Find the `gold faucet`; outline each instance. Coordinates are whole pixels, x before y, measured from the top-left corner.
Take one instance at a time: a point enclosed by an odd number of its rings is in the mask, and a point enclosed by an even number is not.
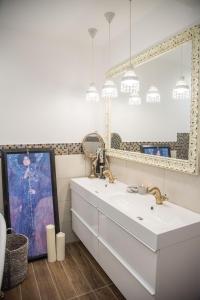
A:
[[[163,204],[164,201],[168,199],[166,195],[162,195],[159,188],[157,187],[151,187],[153,188],[148,188],[148,193],[152,194],[155,198],[156,200],[156,204],[160,205]]]
[[[105,170],[103,173],[103,175],[109,179],[109,183],[114,183],[114,182],[116,178],[117,177],[114,177],[111,171],[112,170],[107,169],[109,170]]]

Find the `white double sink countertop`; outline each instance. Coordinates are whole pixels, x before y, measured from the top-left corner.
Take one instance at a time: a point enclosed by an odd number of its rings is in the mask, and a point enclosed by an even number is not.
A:
[[[154,196],[150,194],[141,195],[137,193],[127,193],[127,185],[118,181],[112,184],[102,179],[90,179],[86,177],[71,179],[70,188],[78,193],[87,201],[99,209],[104,214],[125,229],[141,242],[154,251],[167,247],[173,244],[200,236],[200,215],[189,210],[176,205],[166,200],[161,206],[156,204]]]

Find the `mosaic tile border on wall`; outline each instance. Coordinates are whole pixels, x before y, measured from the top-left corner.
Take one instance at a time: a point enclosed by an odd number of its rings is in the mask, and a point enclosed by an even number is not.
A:
[[[18,144],[4,145],[0,145],[0,151],[8,150],[21,149],[46,149],[46,148],[50,149],[54,151],[55,155],[64,155],[79,154],[83,154],[82,143],[54,143],[48,144]]]
[[[23,149],[45,149],[47,148],[53,150],[55,155],[66,155],[79,154],[83,154],[83,152],[82,143],[54,143],[48,144],[16,144],[4,145],[0,145],[0,151],[6,150]],[[155,145],[161,145],[165,144],[170,146],[171,150],[176,150],[177,152],[177,158],[182,159],[188,159],[189,139],[189,133],[177,133],[177,141],[173,142],[167,142],[165,143],[161,142],[153,143]],[[152,144],[152,142],[121,142],[120,149],[123,150],[133,151],[140,152],[140,145],[143,144]],[[1,158],[1,154],[0,152],[0,156]]]

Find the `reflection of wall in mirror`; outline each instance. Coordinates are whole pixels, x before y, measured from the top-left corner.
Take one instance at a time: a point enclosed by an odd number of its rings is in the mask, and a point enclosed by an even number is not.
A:
[[[127,151],[140,152],[141,152],[141,145],[145,144],[146,145],[152,145],[152,144],[156,147],[161,147],[159,146],[165,145],[169,147],[171,152],[171,156],[172,158],[183,159],[188,160],[189,140],[189,133],[177,133],[177,140],[175,141],[155,142],[151,141],[135,142],[128,142],[122,141],[119,148],[118,149]]]
[[[94,154],[92,155],[96,155],[96,150],[97,152],[98,147],[100,147],[100,143],[96,142],[87,142],[89,141],[85,142],[85,147],[89,153]]]
[[[123,141],[155,141],[159,142],[176,141],[176,136],[178,132],[190,132],[190,99],[178,100],[174,100],[172,97],[172,91],[181,74],[184,73],[187,82],[191,87],[191,44],[189,42],[184,44],[184,48],[183,52],[184,58],[184,63],[181,68],[181,46],[140,66],[136,67],[137,76],[139,76],[141,89],[140,94],[142,101],[142,105],[138,106],[132,106],[128,105],[128,97],[121,94],[120,95],[118,100],[112,103],[111,127],[113,132],[118,132],[122,138]],[[157,104],[152,104],[146,103],[146,93],[150,85],[154,84],[158,88],[161,96],[161,102]]]

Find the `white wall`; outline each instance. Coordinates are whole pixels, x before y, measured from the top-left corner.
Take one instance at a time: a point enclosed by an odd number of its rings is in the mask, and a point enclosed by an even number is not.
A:
[[[65,142],[81,142],[84,136],[88,133],[97,130],[102,133],[104,128],[102,119],[103,111],[103,103],[86,103],[85,98],[85,92],[91,80],[90,67],[90,45],[88,36],[88,46],[81,46],[75,41],[56,39],[52,37],[44,36],[12,30],[7,28],[1,28],[0,33],[1,46],[0,51],[0,109],[1,113],[0,122],[0,144],[46,143]],[[97,53],[97,62],[99,62],[99,54]]]
[[[137,23],[133,25],[132,32],[132,54],[134,55],[152,46],[181,31],[189,26],[200,23],[200,4],[199,0],[169,0],[167,1],[163,1],[147,15],[140,19]],[[112,64],[113,66],[123,61],[128,58],[129,54],[129,32],[124,32],[118,37],[112,41]],[[134,19],[134,14],[137,14],[134,11],[134,3],[133,6],[133,21]]]

